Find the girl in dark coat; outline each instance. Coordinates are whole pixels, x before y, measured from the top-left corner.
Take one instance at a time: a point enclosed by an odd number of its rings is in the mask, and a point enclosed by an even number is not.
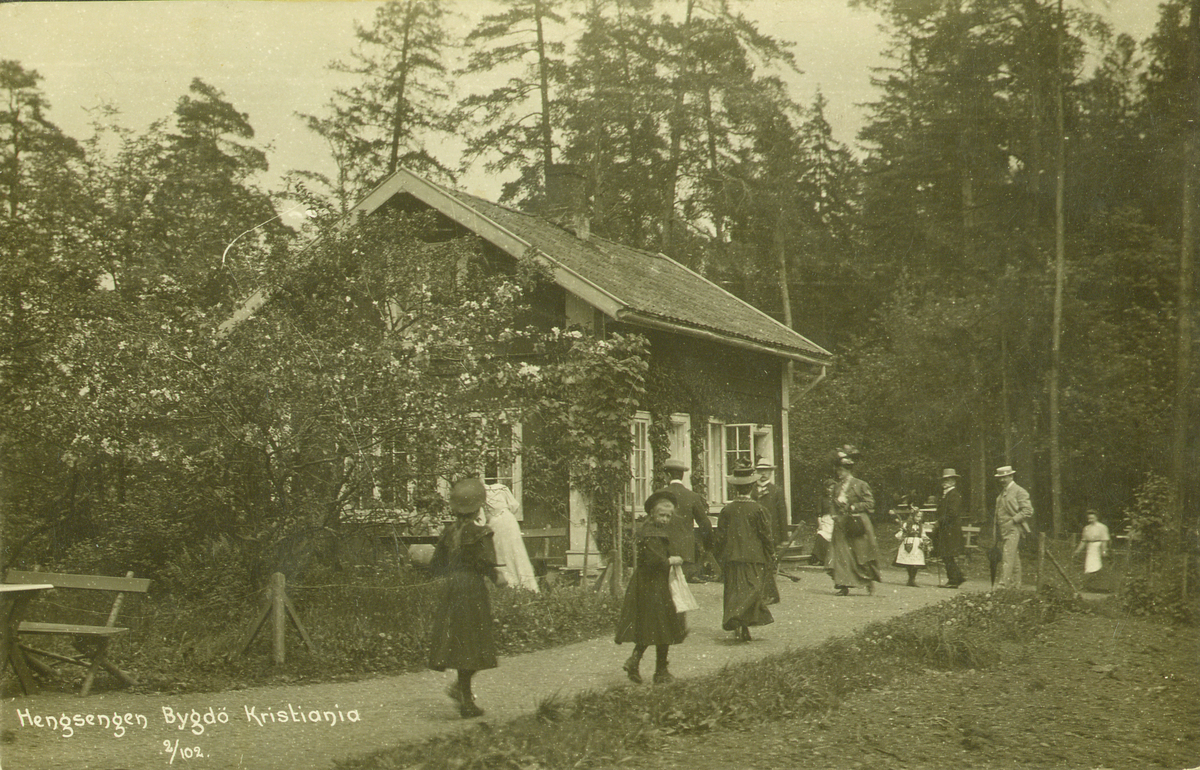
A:
[[[472,522],[485,501],[486,493],[480,479],[470,478],[455,483],[450,492],[450,505],[456,519],[444,529],[431,561],[432,574],[443,578],[439,587],[438,610],[430,637],[428,666],[435,670],[457,669],[459,679],[446,691],[460,706],[460,712],[465,719],[485,713],[475,703],[472,691],[472,678],[476,671],[497,667],[497,652],[492,630],[492,620],[486,578],[495,579],[496,560],[491,529]]]
[[[736,632],[736,641],[750,641],[749,627],[773,623],[773,617],[765,605],[769,602],[775,566],[773,562],[774,546],[767,511],[750,497],[750,487],[755,481],[753,468],[737,468],[727,480],[735,489],[736,497],[721,510],[718,519],[715,552],[721,562],[724,576],[724,597],[723,630]]]
[[[683,564],[682,556],[671,552],[670,527],[677,501],[673,493],[664,490],[655,493],[646,500],[645,507],[648,517],[638,530],[637,549],[637,565],[630,579],[615,635],[615,643],[631,642],[635,645],[632,654],[622,665],[630,680],[640,684],[639,663],[646,649],[653,644],[656,649],[656,668],[653,681],[657,684],[671,682],[673,678],[668,670],[669,645],[681,643],[687,635],[685,614],[677,611],[671,596],[669,580],[671,566]]]

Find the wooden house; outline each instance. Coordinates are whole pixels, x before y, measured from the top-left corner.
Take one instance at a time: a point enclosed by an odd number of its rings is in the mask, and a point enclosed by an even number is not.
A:
[[[692,469],[689,481],[702,487],[714,515],[729,498],[725,479],[735,462],[768,459],[778,467],[776,480],[791,500],[789,401],[791,387],[820,379],[831,360],[831,353],[697,273],[666,256],[624,246],[590,234],[570,170],[556,169],[547,198],[558,206],[537,215],[509,208],[432,182],[405,170],[397,171],[368,194],[354,210],[363,217],[387,207],[436,212],[440,227],[478,235],[486,248],[515,259],[532,253],[553,275],[553,288],[538,300],[542,311],[566,327],[576,327],[600,336],[615,331],[642,333],[649,341],[652,367],[665,374],[672,384],[667,400],[669,413],[658,418],[668,424],[669,454],[687,460]],[[568,522],[532,505],[523,505],[526,532],[567,530],[566,544],[548,551],[568,567],[581,566],[585,551],[596,551],[587,538],[588,511],[583,497],[566,488],[562,492]],[[632,422],[631,481],[627,500],[630,508],[644,500],[659,482],[654,473],[666,458],[655,454],[651,439],[652,413],[639,410]],[[501,473],[520,501],[524,485],[519,451],[512,465]],[[225,323],[227,327],[255,312],[267,297],[255,296]],[[537,439],[517,429],[513,438],[519,442]]]

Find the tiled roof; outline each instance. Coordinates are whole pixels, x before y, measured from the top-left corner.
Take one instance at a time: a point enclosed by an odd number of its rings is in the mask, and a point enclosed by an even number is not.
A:
[[[615,319],[633,325],[692,335],[822,365],[832,362],[829,352],[758,309],[665,255],[634,249],[594,236],[584,239],[546,219],[433,183],[402,169],[381,183],[355,209],[369,214],[397,195],[406,193],[517,257],[531,249],[549,264],[559,284]],[[221,326],[222,334],[256,311],[268,296],[256,293]]]
[[[831,353],[754,307],[667,256],[636,249],[593,236],[585,240],[546,219],[435,184],[402,170],[378,187],[358,209],[372,211],[394,195],[406,191],[488,240],[492,224],[501,229],[509,251],[522,242],[569,275],[563,286],[590,301],[600,296],[599,308],[622,322],[693,334],[744,347],[763,349],[777,354],[821,364],[830,363]],[[455,201],[447,207],[445,197]]]
[[[665,255],[635,249],[593,236],[584,241],[566,230],[540,217],[508,208],[462,192],[446,190],[451,195],[524,240],[547,257],[593,284],[618,301],[623,307],[616,317],[636,325],[641,318],[654,319],[727,338],[744,340],[786,352],[793,352],[825,362],[831,357],[827,351],[729,292]]]

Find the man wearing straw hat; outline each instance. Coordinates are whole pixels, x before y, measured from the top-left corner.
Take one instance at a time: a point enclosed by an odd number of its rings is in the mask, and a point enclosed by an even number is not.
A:
[[[961,522],[963,506],[962,497],[957,487],[959,476],[953,468],[945,468],[942,473],[942,481],[943,493],[937,505],[937,515],[933,536],[933,555],[940,557],[946,569],[947,579],[946,588],[958,588],[965,580],[956,558],[964,552],[964,541]]]
[[[783,492],[771,479],[776,467],[765,458],[760,458],[754,467],[758,477],[750,495],[767,511],[773,538],[777,546],[787,543],[790,539],[790,525],[787,507]]]
[[[996,501],[993,525],[995,538],[1001,545],[1000,579],[999,586],[1006,588],[1016,588],[1021,586],[1022,576],[1019,548],[1021,533],[1030,531],[1027,521],[1034,515],[1029,493],[1014,482],[1015,470],[1008,465],[997,468],[995,475],[1002,487]]]

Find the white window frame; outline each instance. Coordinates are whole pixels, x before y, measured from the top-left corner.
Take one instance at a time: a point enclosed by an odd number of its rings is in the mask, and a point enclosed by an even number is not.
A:
[[[669,457],[679,459],[691,466],[692,457],[691,436],[691,415],[684,413],[674,413],[670,415],[669,434]],[[690,473],[685,473],[682,482],[684,486],[690,489],[692,485]]]
[[[654,465],[653,450],[650,440],[651,416],[647,411],[637,411],[631,421],[630,428],[632,441],[630,451],[630,477],[624,506],[626,510],[636,512],[643,501],[648,498],[653,489],[654,483],[653,471]]]
[[[707,496],[711,504],[717,506],[729,501],[726,478],[732,471],[731,458],[746,459],[753,466],[763,458],[775,465],[774,426],[767,424],[743,423],[731,423],[709,418],[708,423],[707,440],[704,453],[706,477],[708,483]],[[730,447],[730,438],[739,433],[746,433],[746,446]]]
[[[523,486],[521,456],[522,438],[522,424],[516,421],[506,422],[511,431],[511,463],[502,468],[498,465],[496,477],[497,481],[507,486],[517,500],[518,506],[516,517],[518,521],[523,521]],[[480,424],[481,435],[486,433],[487,425],[487,418],[477,414],[473,417],[479,420]],[[480,479],[486,479],[486,458],[477,470]],[[492,447],[484,443],[484,453],[498,455],[498,448]]]

